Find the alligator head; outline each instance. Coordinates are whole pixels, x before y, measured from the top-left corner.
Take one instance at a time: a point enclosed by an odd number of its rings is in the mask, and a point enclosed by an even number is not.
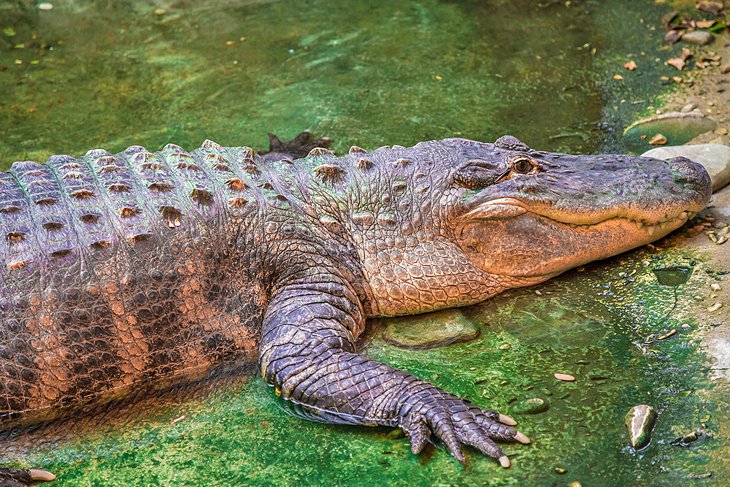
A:
[[[691,216],[705,207],[711,195],[710,178],[702,166],[685,158],[677,158],[667,162],[650,158],[619,155],[580,156],[534,151],[514,137],[506,136],[489,145],[455,138],[445,141],[460,151],[459,163],[453,173],[451,184],[461,188],[460,203],[456,205],[452,220],[454,239],[472,262],[489,274],[537,282],[588,262],[609,257],[658,239],[683,225]]]

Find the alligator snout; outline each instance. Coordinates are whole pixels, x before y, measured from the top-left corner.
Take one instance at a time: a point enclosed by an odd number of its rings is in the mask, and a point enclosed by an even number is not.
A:
[[[702,165],[684,157],[678,157],[667,160],[675,179],[676,183],[682,185],[691,185],[699,194],[703,201],[707,200],[711,194],[711,181],[709,175],[706,170]]]

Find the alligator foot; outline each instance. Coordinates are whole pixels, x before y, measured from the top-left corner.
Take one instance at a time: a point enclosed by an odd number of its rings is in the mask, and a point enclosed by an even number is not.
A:
[[[309,152],[316,147],[321,147],[326,148],[331,144],[332,140],[326,137],[315,139],[309,131],[303,131],[289,141],[283,142],[275,135],[271,133],[268,134],[269,140],[269,150],[260,152],[267,160],[276,160],[289,159],[293,160],[306,157]]]
[[[21,487],[31,485],[41,482],[46,482],[55,480],[56,476],[50,472],[44,470],[34,469],[16,469],[0,468],[0,487]]]
[[[412,453],[416,454],[420,453],[433,434],[438,437],[458,461],[465,462],[461,445],[470,445],[485,455],[496,459],[504,468],[511,467],[511,462],[495,441],[516,441],[528,445],[531,439],[511,426],[516,426],[516,421],[510,417],[488,410],[481,409],[460,398],[444,392],[419,380],[416,387],[418,390],[415,394],[407,396],[402,408],[399,424],[410,440]]]

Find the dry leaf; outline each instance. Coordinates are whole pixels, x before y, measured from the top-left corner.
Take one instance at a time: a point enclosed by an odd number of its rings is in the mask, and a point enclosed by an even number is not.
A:
[[[621,76],[622,75],[616,74],[611,77],[615,80],[621,80],[625,79]]]
[[[717,21],[715,20],[700,20],[695,22],[696,27],[702,29],[706,29],[711,27],[717,23]]]
[[[631,61],[629,61],[624,64],[624,68],[631,71],[636,70],[638,66],[637,65],[632,59]]]
[[[714,1],[704,1],[696,3],[696,8],[702,11],[715,14],[717,15],[719,12],[723,10],[723,6],[722,2]]]
[[[685,61],[693,56],[692,55],[691,51],[687,48],[682,48],[681,55],[680,53],[680,58],[684,61]]]
[[[676,30],[670,30],[665,34],[663,42],[664,45],[672,45],[676,43],[681,39],[682,35],[682,33]]]
[[[674,57],[676,58],[671,58],[667,60],[665,64],[670,65],[681,71],[684,67],[685,65],[685,61],[678,57]]]

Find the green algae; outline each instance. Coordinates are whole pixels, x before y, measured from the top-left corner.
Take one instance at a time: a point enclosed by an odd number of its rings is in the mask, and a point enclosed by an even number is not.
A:
[[[477,1],[311,2],[230,2],[218,1],[168,8],[159,16],[149,2],[58,2],[52,11],[42,13],[26,1],[0,4],[0,27],[15,35],[0,37],[0,168],[21,159],[43,160],[52,153],[78,154],[99,145],[115,152],[135,143],[155,150],[169,141],[192,149],[208,137],[226,145],[262,144],[268,131],[291,136],[305,127],[334,138],[339,151],[351,143],[366,147],[452,136],[489,140],[511,132],[537,148],[577,152],[623,150],[622,125],[654,107],[661,68],[654,61],[659,36],[653,30],[664,11],[652,2]],[[515,464],[509,471],[469,450],[463,467],[440,448],[412,456],[405,439],[387,429],[327,426],[296,419],[260,378],[253,377],[216,389],[207,396],[151,408],[135,421],[115,422],[18,454],[0,450],[0,461],[50,469],[67,485],[474,485],[562,485],[577,479],[585,485],[682,485],[692,476],[713,472],[712,482],[727,483],[727,467],[718,462],[718,433],[727,412],[698,392],[713,389],[692,335],[679,322],[693,288],[709,271],[699,263],[688,284],[677,287],[678,308],[667,316],[675,291],[657,284],[652,268],[687,265],[697,258],[668,250],[652,254],[645,251],[573,271],[537,288],[516,290],[462,312],[482,331],[475,341],[432,350],[404,350],[384,342],[378,323],[363,348],[369,356],[409,371],[479,405],[509,413],[522,401],[537,396],[550,402],[550,409],[535,415],[515,415],[534,444],[505,446]],[[640,452],[631,451],[622,418],[630,406],[648,402],[660,413],[651,444]],[[672,445],[673,440],[699,428],[706,433],[686,448]],[[555,371],[575,375],[573,384],[555,380]],[[637,72],[624,72],[622,66],[629,57],[639,64]],[[667,339],[657,340],[673,329],[681,330]]]

